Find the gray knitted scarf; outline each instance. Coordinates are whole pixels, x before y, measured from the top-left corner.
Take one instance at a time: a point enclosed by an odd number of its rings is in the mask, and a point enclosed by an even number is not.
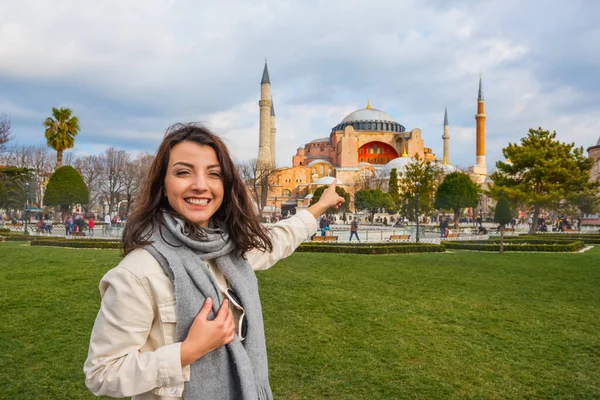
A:
[[[185,383],[184,398],[190,400],[250,399],[267,400],[273,399],[268,379],[268,369],[263,320],[257,280],[253,270],[245,259],[236,255],[235,249],[227,234],[217,229],[205,229],[206,237],[201,240],[190,237],[183,224],[168,213],[164,213],[163,225],[161,229],[156,229],[151,239],[152,244],[145,247],[157,260],[174,283],[177,316],[176,327],[178,342],[185,339],[194,319],[202,307],[206,298],[211,297],[214,305],[208,319],[214,319],[223,301],[223,296],[214,277],[207,267],[206,260],[214,260],[218,268],[222,271],[230,285],[240,298],[246,314],[248,328],[245,340],[241,342],[236,334],[234,341],[203,356],[191,364],[191,372],[190,381]]]

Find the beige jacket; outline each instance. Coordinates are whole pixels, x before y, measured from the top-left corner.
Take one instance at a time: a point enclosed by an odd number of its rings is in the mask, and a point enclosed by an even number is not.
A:
[[[182,368],[180,358],[180,342],[176,342],[176,313],[173,284],[153,256],[145,250],[139,249],[130,253],[114,268],[107,273],[100,282],[101,304],[92,332],[87,360],[84,365],[85,381],[87,386],[94,394],[116,397],[132,397],[137,400],[181,398],[183,393],[184,383],[190,379],[190,366]],[[268,269],[279,260],[291,255],[298,246],[317,230],[316,219],[307,211],[301,211],[294,217],[281,221],[270,228],[274,250],[270,253],[255,251],[248,252],[246,256],[254,271]]]

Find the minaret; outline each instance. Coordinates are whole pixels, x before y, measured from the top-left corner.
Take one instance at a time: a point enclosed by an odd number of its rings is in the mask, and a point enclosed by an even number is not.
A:
[[[480,74],[479,87],[477,109],[477,114],[475,115],[476,123],[476,167],[483,167],[483,173],[485,174],[486,167],[485,150],[485,124],[486,116],[484,110],[484,100],[482,86],[482,78]]]
[[[449,161],[449,138],[450,140],[449,132],[449,128],[447,112],[447,108],[445,108],[444,120],[443,131],[443,137],[442,135],[443,143],[443,163],[448,165]]]
[[[259,101],[260,114],[259,125],[259,149],[257,162],[263,166],[271,168],[274,166],[274,160],[271,159],[271,142],[270,138],[271,128],[271,105],[270,82],[266,58],[261,83],[261,97]]]
[[[270,121],[270,144],[272,167],[275,168],[276,162],[276,156],[275,152],[276,146],[276,122],[274,106],[273,100],[271,98]]]

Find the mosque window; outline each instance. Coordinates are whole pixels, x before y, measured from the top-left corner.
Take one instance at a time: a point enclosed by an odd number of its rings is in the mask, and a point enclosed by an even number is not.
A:
[[[291,191],[287,189],[286,189],[284,190],[283,191],[283,197],[290,197],[291,195]]]
[[[376,155],[377,153],[378,148],[377,144],[374,144],[373,146],[373,150]]]
[[[325,151],[324,150],[324,147],[321,147],[321,152]]]
[[[322,165],[320,165],[320,174],[324,174],[324,166]]]
[[[371,158],[368,158],[367,161],[368,162],[370,163],[371,162]]]
[[[316,167],[315,169],[313,166],[312,171],[313,174],[316,173]]]
[[[390,162],[390,158],[388,157],[386,162],[389,163]]]
[[[364,158],[362,156],[360,159],[360,162],[364,162]]]
[[[299,164],[301,167],[303,165],[301,161]]]
[[[384,163],[384,158],[380,158],[380,163]]]

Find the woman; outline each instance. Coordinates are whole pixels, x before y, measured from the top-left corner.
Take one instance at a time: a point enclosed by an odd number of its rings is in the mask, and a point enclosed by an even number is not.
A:
[[[345,201],[335,193],[335,182],[324,192],[319,201],[308,209],[275,225],[268,231],[260,224],[244,185],[222,141],[206,129],[195,125],[176,125],[169,130],[158,151],[136,209],[130,216],[124,230],[123,245],[126,258],[104,276],[100,284],[102,303],[92,332],[88,356],[84,366],[87,387],[95,394],[117,397],[132,396],[136,399],[271,399],[262,314],[255,271],[269,268],[279,260],[288,256],[317,229],[316,218],[329,208],[338,206]]]

